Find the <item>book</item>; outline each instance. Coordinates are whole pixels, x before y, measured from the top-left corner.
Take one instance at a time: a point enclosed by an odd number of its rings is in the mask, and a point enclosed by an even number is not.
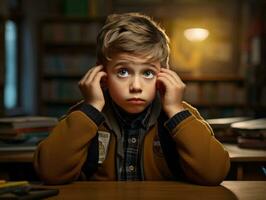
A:
[[[2,199],[9,200],[15,200],[43,199],[52,196],[59,194],[59,190],[54,188],[48,188],[37,186],[31,184],[27,181],[10,181],[0,180],[0,200],[4,200]]]
[[[237,139],[237,143],[239,147],[244,148],[261,149],[266,149],[266,139],[264,138],[248,138],[241,136],[240,135]]]
[[[241,122],[246,121],[251,119],[248,117],[229,117],[227,118],[221,118],[207,119],[206,121],[210,124],[212,128],[228,128],[232,125],[231,124],[238,122]]]
[[[255,119],[242,122],[233,123],[231,126],[233,129],[242,130],[266,130],[266,118],[261,118],[259,119]]]
[[[238,135],[237,142],[239,147],[246,148],[266,149],[266,118],[262,118],[258,119],[255,119],[242,122],[237,122],[232,124],[231,127]]]
[[[29,186],[30,186],[28,181],[9,181],[1,180],[0,183],[0,194],[12,192],[16,191],[18,192],[20,190],[28,190]]]
[[[51,117],[35,116],[32,116],[28,117],[14,117],[0,118],[0,140],[3,142],[10,143],[15,143],[13,142],[20,143],[27,142],[31,141],[33,143],[29,146],[36,146],[37,143],[48,136],[53,127],[57,124],[58,121],[57,118]],[[4,145],[0,143],[2,149],[4,146],[6,145]]]
[[[14,128],[12,129],[27,128],[46,127],[51,127],[56,125],[58,121],[58,119],[54,117],[35,116],[24,116],[20,117],[12,117],[0,118],[0,132],[1,134],[1,129]]]
[[[41,131],[39,132],[29,132],[25,133],[11,134],[0,134],[0,140],[4,141],[5,142],[23,142],[27,140],[30,140],[35,139],[40,140],[46,138],[49,134],[49,132],[47,131]]]
[[[213,129],[215,136],[220,142],[228,142],[233,143],[237,142],[237,136],[238,136],[233,130],[232,132],[231,125],[232,123],[246,121],[250,119],[251,118],[245,117],[229,117],[227,118],[220,118],[208,119],[206,120],[210,125]]]
[[[15,152],[20,151],[18,152],[27,151],[35,151],[39,142],[44,138],[33,138],[23,141],[12,140],[6,141],[1,141],[0,139],[0,152]]]
[[[22,128],[11,128],[13,127],[5,128],[0,128],[0,139],[2,136],[6,136],[8,137],[17,135],[30,134],[40,133],[49,132],[52,130],[53,126],[49,127],[36,127],[30,128],[32,127]]]

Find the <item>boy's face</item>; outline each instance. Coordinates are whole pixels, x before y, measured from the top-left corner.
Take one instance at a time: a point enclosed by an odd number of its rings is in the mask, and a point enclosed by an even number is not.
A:
[[[113,101],[127,112],[133,114],[139,113],[143,111],[154,99],[156,94],[156,75],[160,70],[161,66],[159,61],[153,62],[148,62],[149,59],[127,53],[119,53],[112,57],[112,60],[108,62],[106,66],[107,78],[107,85],[110,94]]]

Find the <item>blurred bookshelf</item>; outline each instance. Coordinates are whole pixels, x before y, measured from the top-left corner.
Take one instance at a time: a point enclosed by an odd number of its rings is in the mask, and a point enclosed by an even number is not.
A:
[[[246,79],[247,99],[249,106],[254,112],[255,118],[266,117],[266,58],[265,54],[266,50],[266,23],[265,25],[266,15],[265,11],[266,7],[266,1],[258,1],[252,5],[252,9],[251,6],[245,16],[250,19],[244,28],[244,34],[243,45],[245,48],[241,48],[241,54],[245,55],[243,61],[243,65],[246,66]]]
[[[87,8],[81,7],[71,8],[71,4],[77,5],[76,1],[64,1],[62,14],[58,11],[56,15],[49,16],[41,20],[39,24],[39,62],[39,89],[39,113],[45,115],[59,117],[66,113],[70,106],[74,104],[82,98],[78,86],[78,82],[87,71],[96,64],[96,38],[98,33],[104,22],[105,18],[101,14],[97,15],[97,10],[92,11],[90,6],[102,2],[90,1],[83,1],[82,5],[86,4]],[[82,8],[83,12],[79,12]]]
[[[199,110],[203,117],[208,118],[228,117],[233,116],[241,116],[245,115],[247,111],[246,92],[245,83],[244,78],[235,76],[222,75],[224,76],[180,76],[186,85],[186,89],[184,99],[190,103]]]
[[[40,84],[41,91],[39,96],[41,113],[46,115],[58,117],[66,112],[68,108],[82,98],[78,88],[78,82],[83,75],[90,69],[88,68],[95,66],[96,62],[96,40],[97,34],[104,21],[103,18],[58,17],[54,18],[44,19],[40,24],[40,49],[40,66],[41,71],[40,75],[41,85]]]

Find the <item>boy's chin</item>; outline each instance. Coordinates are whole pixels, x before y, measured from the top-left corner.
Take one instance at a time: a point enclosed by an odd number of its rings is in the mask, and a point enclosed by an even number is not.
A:
[[[123,110],[130,114],[135,115],[133,114],[138,114],[142,112],[146,109],[146,107],[142,107],[136,108],[137,107],[132,107],[130,108],[123,108]]]

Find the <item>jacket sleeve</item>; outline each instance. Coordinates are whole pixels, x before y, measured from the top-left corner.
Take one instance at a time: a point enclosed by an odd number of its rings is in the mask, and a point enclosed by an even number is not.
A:
[[[81,172],[81,169],[86,159],[89,145],[92,138],[95,137],[98,129],[98,126],[87,114],[80,110],[75,110],[69,113],[66,117],[62,119],[52,131],[47,138],[40,143],[37,148],[34,155],[34,165],[35,169],[41,180],[48,184],[64,184],[73,181],[77,180]]]
[[[189,111],[191,115],[187,117],[179,123],[176,127],[171,130],[171,134],[176,143],[176,148],[180,157],[180,163],[183,170],[187,178],[191,181],[198,184],[205,185],[217,185],[223,181],[227,174],[229,170],[230,166],[230,160],[228,152],[224,150],[222,144],[217,140],[215,138],[212,130],[208,123],[201,117],[197,110],[185,102],[184,105]]]

